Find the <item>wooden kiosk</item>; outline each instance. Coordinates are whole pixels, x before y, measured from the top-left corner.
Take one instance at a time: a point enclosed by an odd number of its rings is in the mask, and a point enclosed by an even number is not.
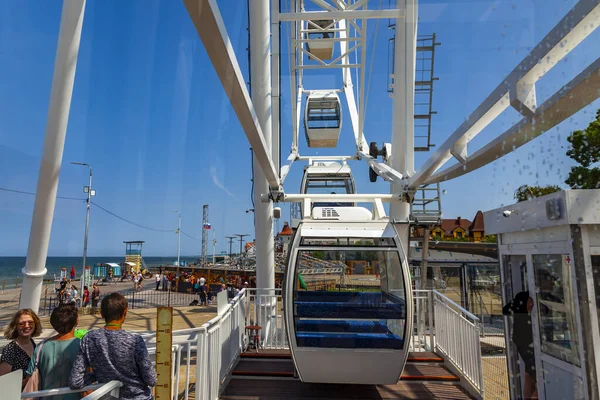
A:
[[[534,381],[539,399],[598,399],[600,395],[598,386],[600,367],[600,335],[598,310],[600,305],[600,190],[566,190],[486,212],[484,216],[487,234],[498,234],[498,249],[501,272],[503,304],[510,302],[518,293],[527,291],[533,303],[530,313],[521,314],[530,319],[533,339]],[[524,398],[526,376],[526,363],[517,350],[512,328],[517,315],[505,317],[505,329],[511,398]],[[519,332],[515,336],[524,335]]]

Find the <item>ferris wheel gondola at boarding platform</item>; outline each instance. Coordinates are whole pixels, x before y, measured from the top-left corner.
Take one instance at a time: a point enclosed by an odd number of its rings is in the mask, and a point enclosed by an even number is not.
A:
[[[399,239],[399,231],[386,217],[362,207],[348,206],[329,207],[311,206],[311,211],[307,210],[294,235],[288,261],[284,295],[284,306],[286,327],[289,334],[290,348],[300,378],[305,382],[381,384],[393,384],[398,381],[407,357],[412,320],[412,296],[409,271],[405,251]],[[313,265],[316,258],[331,263],[353,261],[368,261],[375,269],[375,275],[369,275],[368,284],[343,284],[344,274],[336,271],[322,273],[319,279],[333,283],[325,286],[313,286],[301,272]]]

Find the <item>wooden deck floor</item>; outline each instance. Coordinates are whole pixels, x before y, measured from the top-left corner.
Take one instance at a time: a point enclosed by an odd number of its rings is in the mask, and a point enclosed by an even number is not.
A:
[[[443,360],[434,353],[409,353],[409,360],[400,380],[396,385],[363,385],[319,384],[303,383],[294,377],[294,368],[289,351],[281,350],[262,350],[258,353],[243,353],[239,362],[232,373],[231,379],[220,400],[290,400],[311,399],[315,400],[334,399],[453,399],[460,400],[472,398],[458,385],[459,379],[443,366]]]
[[[298,380],[273,380],[251,379],[232,379],[219,400],[293,400],[310,399],[314,400],[337,399],[436,399],[457,400],[472,399],[460,387],[452,383],[436,382],[419,382],[401,381],[395,385],[350,385],[328,384],[315,384],[303,383]]]

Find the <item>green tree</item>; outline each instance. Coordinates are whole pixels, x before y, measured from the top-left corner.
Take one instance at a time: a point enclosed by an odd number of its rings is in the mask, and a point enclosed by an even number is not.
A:
[[[526,201],[538,197],[553,193],[561,190],[559,186],[555,185],[541,186],[536,186],[522,185],[515,191],[514,198],[519,202]]]
[[[494,234],[490,234],[492,235],[487,235],[480,241],[483,243],[497,243],[497,236]]]
[[[595,120],[591,122],[585,130],[575,131],[566,138],[572,147],[565,154],[580,164],[572,167],[568,177],[565,182],[573,189],[595,189],[600,188],[600,168],[591,166],[600,161],[600,111],[598,109]]]

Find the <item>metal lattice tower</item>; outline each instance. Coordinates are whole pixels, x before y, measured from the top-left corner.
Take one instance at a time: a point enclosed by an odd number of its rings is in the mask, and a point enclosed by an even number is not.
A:
[[[202,254],[201,258],[202,262],[202,265],[206,264],[207,252],[208,233],[209,225],[208,215],[209,211],[209,205],[205,204],[203,206],[203,210],[202,233]]]

